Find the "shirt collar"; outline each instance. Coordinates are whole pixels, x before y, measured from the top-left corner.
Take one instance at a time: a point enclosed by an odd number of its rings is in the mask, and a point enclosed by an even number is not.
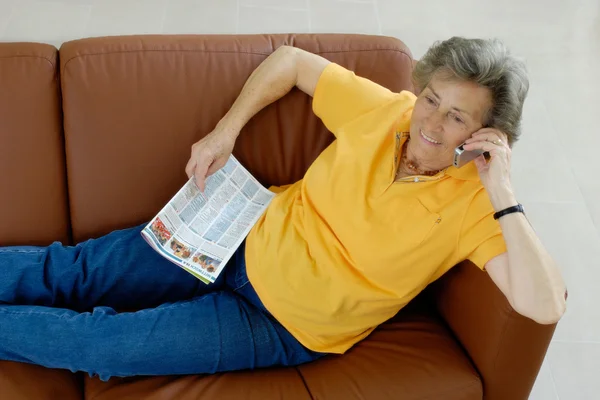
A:
[[[452,165],[445,170],[445,174],[453,178],[468,181],[479,181],[480,179],[478,171],[476,166],[474,162],[470,162],[460,168],[458,168]],[[400,134],[401,142],[402,146],[411,133],[407,132],[401,132]]]
[[[462,167],[458,168],[452,165],[446,170],[446,174],[454,178],[462,180],[471,181],[479,181],[480,179],[478,171],[476,166],[473,161],[466,164]]]

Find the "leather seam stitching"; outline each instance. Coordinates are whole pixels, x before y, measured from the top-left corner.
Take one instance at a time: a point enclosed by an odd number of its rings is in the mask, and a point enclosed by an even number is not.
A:
[[[294,367],[299,376],[301,381],[302,381],[303,385],[307,391],[307,393],[309,396],[311,400],[314,400],[314,397],[311,392],[304,376],[298,367]]]
[[[194,50],[176,49],[172,50],[168,49],[137,49],[135,50],[124,50],[104,52],[79,54],[72,57],[65,61],[63,68],[61,68],[61,73],[67,69],[67,65],[73,60],[87,56],[107,55],[131,53],[152,52],[171,52],[194,53],[221,54],[244,54],[268,56],[272,53],[245,51],[233,51],[225,50],[221,51],[217,50]],[[313,54],[324,54],[345,53],[362,52],[385,51],[390,51],[399,53],[411,59],[413,59],[405,51],[395,48],[377,48],[373,49],[342,50],[320,51]]]
[[[34,58],[46,60],[55,70],[56,66],[49,58],[43,56],[29,55],[11,55],[9,56],[0,56],[0,59],[22,58]]]
[[[496,370],[497,364],[498,362],[500,352],[501,354],[502,346],[506,338],[506,333],[509,327],[509,326],[514,318],[514,311],[511,310],[509,315],[504,325],[498,346],[498,350],[494,358],[494,359],[492,371],[493,374]]]

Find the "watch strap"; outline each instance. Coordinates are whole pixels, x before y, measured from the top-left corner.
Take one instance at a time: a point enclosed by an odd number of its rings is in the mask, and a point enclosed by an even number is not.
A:
[[[513,213],[520,212],[524,214],[524,209],[522,205],[518,204],[519,205],[512,206],[497,212],[493,216],[495,220],[496,220],[505,215]]]

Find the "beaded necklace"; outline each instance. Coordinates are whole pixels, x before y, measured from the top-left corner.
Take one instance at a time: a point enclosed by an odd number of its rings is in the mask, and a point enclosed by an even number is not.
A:
[[[442,170],[428,171],[424,171],[420,170],[416,164],[412,161],[407,159],[407,147],[410,140],[410,137],[405,141],[402,152],[402,157],[400,163],[401,166],[403,161],[405,161],[405,164],[408,169],[416,174],[416,175],[433,176],[439,173]]]

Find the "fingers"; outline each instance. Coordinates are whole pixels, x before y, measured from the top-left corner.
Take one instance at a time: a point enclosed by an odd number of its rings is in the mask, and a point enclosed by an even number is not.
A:
[[[484,128],[474,133],[471,138],[467,139],[465,143],[470,143],[475,141],[484,140],[493,143],[497,145],[508,145],[507,140],[507,136],[502,132],[496,129],[490,128]]]
[[[492,153],[495,153],[501,149],[501,146],[495,144],[484,140],[479,140],[481,141],[473,141],[469,143],[464,146],[464,149],[468,151],[473,150],[481,150]]]
[[[220,169],[224,166],[226,162],[224,162],[221,160],[217,160],[211,164],[207,171],[206,177],[210,176]]]
[[[185,170],[186,176],[187,174],[188,179],[191,178],[194,173],[194,171],[196,164],[195,160],[192,158],[190,158],[190,159],[186,165]]]
[[[186,166],[185,171],[189,179],[193,177],[196,185],[201,192],[204,192],[205,188],[205,181],[207,176],[207,172],[212,163],[213,163],[214,157],[208,154],[209,152],[201,139],[201,141],[194,143],[192,146],[190,159]]]
[[[484,156],[482,155],[481,155],[474,159],[475,164],[478,169],[478,170],[482,170],[488,167],[487,162]]]
[[[232,151],[235,141],[235,137],[227,135],[222,132],[218,134],[213,131],[199,141],[192,145],[191,157],[186,167],[186,172],[189,180],[193,175],[196,185],[204,193],[206,178],[214,173],[225,165]]]
[[[202,163],[199,168],[196,160],[192,157],[188,162],[185,168],[185,172],[189,180],[193,175],[196,186],[203,192],[204,191],[205,181],[204,176],[205,178],[205,170],[209,167],[204,167]]]
[[[208,175],[207,173],[212,162],[210,163],[206,161],[203,160],[203,162],[199,164],[197,164],[195,169],[194,172],[194,178],[196,185],[200,190],[202,192],[204,192],[205,188],[205,182],[206,178]]]
[[[194,177],[194,181],[197,187],[203,192],[205,187],[205,183],[206,173],[210,165],[204,160],[202,158],[200,163],[197,162],[196,157],[192,156],[185,167],[185,171],[188,179]]]

